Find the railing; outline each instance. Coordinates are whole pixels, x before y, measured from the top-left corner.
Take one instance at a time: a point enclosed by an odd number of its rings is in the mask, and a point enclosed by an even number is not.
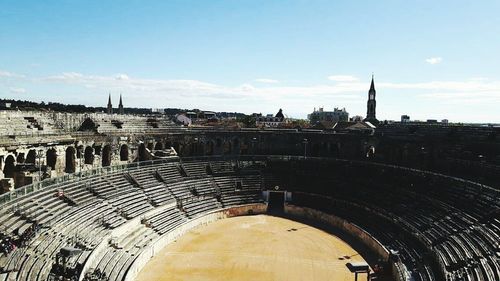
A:
[[[0,195],[0,206],[4,205],[9,202],[14,201],[24,196],[38,191],[50,186],[55,187],[60,184],[75,181],[92,176],[104,175],[116,172],[134,170],[143,167],[157,164],[177,162],[179,161],[179,157],[172,157],[170,158],[166,158],[139,162],[135,162],[124,164],[97,168],[76,173],[68,174],[58,177],[46,179],[32,184],[21,187],[7,193]]]
[[[481,190],[487,189],[498,193],[498,190],[489,186],[468,180],[434,172],[387,164],[372,162],[323,157],[310,157],[286,155],[232,155],[230,156],[222,155],[220,156],[198,156],[178,158],[180,157],[174,157],[124,164],[98,168],[81,172],[65,175],[60,177],[52,178],[21,187],[0,196],[0,206],[29,194],[43,189],[50,186],[55,186],[64,182],[74,181],[92,176],[103,175],[120,171],[126,171],[138,169],[142,167],[158,164],[178,162],[182,164],[182,162],[201,161],[265,161],[269,160],[294,161],[303,161],[307,160],[322,161],[331,161],[376,166],[395,169],[423,175],[429,175],[443,178],[476,187]]]

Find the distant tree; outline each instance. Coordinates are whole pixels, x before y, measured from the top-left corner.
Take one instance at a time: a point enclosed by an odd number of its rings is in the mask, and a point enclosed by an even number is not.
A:
[[[249,128],[255,128],[256,126],[256,121],[255,117],[248,115],[244,115],[242,116],[238,116],[236,121],[242,124],[244,127]]]

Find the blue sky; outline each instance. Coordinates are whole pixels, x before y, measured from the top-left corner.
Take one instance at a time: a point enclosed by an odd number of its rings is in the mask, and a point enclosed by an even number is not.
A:
[[[200,108],[219,111],[228,111],[274,113],[281,107],[288,116],[303,118],[316,107],[323,106],[327,110],[344,106],[351,115],[365,115],[367,93],[372,71],[375,75],[379,119],[399,119],[400,115],[407,114],[414,119],[447,119],[463,122],[500,122],[500,1],[275,1],[271,0],[193,1],[42,1],[0,0],[0,96],[9,98],[95,105],[105,105],[109,91],[117,104],[119,92],[123,93],[125,106]]]

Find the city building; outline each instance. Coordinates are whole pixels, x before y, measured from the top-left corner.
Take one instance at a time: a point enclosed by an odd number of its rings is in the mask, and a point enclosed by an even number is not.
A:
[[[343,109],[334,108],[334,111],[325,111],[323,107],[320,107],[318,110],[314,109],[313,113],[309,114],[308,118],[313,125],[319,122],[325,121],[332,122],[337,122],[348,121],[349,119],[349,114],[344,107]]]
[[[279,109],[279,112],[275,115],[273,117],[273,114],[268,114],[265,116],[260,115],[255,117],[256,119],[256,126],[259,127],[277,128],[281,125],[286,122],[286,119],[282,111],[282,109]]]

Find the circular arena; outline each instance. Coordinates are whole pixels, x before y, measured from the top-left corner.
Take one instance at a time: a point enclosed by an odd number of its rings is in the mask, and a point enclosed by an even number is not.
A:
[[[1,220],[3,253],[0,262],[1,280],[205,280],[236,279],[235,275],[261,276],[260,280],[354,280],[355,276],[380,280],[500,280],[499,254],[500,224],[498,213],[500,206],[499,191],[473,182],[436,173],[378,163],[328,158],[289,156],[240,156],[236,157],[212,157],[172,158],[100,168],[23,187],[2,197]],[[258,221],[273,225],[260,230]],[[15,239],[21,239],[19,246],[10,246]],[[240,238],[241,227],[249,229]]]

